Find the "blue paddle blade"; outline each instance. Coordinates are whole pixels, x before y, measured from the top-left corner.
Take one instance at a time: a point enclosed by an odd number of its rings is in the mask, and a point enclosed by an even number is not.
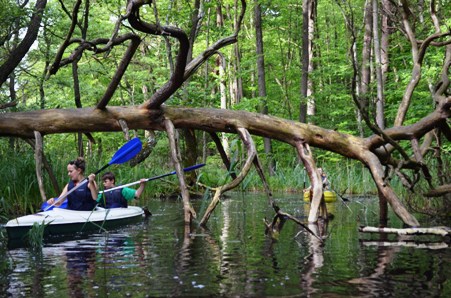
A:
[[[41,211],[48,211],[54,209],[54,208],[67,209],[68,205],[68,201],[66,199],[60,206],[56,206],[48,204],[47,202],[43,202],[41,206]]]
[[[109,165],[114,164],[120,164],[128,161],[138,154],[141,150],[142,148],[142,144],[139,138],[134,138],[122,146],[114,155],[109,163],[108,162]]]

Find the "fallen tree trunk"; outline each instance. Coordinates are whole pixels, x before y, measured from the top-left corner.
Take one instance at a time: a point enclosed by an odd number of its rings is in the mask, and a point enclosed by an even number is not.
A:
[[[449,244],[448,244],[444,242],[419,242],[421,243],[410,241],[392,241],[394,242],[388,241],[361,241],[362,244],[366,246],[390,247],[406,247],[424,249],[430,249],[434,250],[439,249],[445,249],[449,248]]]
[[[359,232],[370,233],[385,233],[401,235],[435,235],[446,236],[450,235],[451,229],[447,227],[441,227],[419,228],[410,228],[400,229],[394,228],[374,227],[370,227],[359,227]]]
[[[129,107],[110,107],[103,109],[88,108],[74,109],[59,109],[0,114],[0,136],[10,136],[26,138],[33,138],[35,130],[44,135],[48,134],[82,132],[81,133],[122,131],[124,121],[129,129],[140,129],[166,131],[165,121],[169,119],[176,129],[184,128],[195,129],[210,132],[219,132],[238,133],[237,127],[245,129],[251,134],[285,142],[295,147],[299,146],[299,142],[306,143],[311,146],[334,152],[348,158],[359,160],[369,168],[376,184],[401,220],[409,226],[419,226],[418,222],[406,209],[390,186],[383,181],[382,177],[383,173],[382,164],[368,146],[375,144],[365,139],[312,125],[306,124],[271,116],[243,111],[235,111],[222,109],[190,108],[163,106],[159,109],[148,109],[135,106]],[[392,134],[391,138],[402,139],[409,138],[411,130],[401,126],[398,130],[390,130]],[[77,123],[76,127],[72,123]]]

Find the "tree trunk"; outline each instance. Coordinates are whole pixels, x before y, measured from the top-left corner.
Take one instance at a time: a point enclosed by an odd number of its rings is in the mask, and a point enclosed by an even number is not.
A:
[[[364,29],[365,27],[364,35],[362,52],[361,73],[360,100],[360,110],[367,115],[368,113],[370,92],[369,88],[371,80],[371,72],[370,68],[371,60],[371,46],[373,25],[372,18],[372,0],[366,0],[364,16]],[[363,131],[362,134],[363,137]]]
[[[301,58],[301,63],[302,67],[301,76],[301,95],[300,112],[299,121],[303,123],[307,123],[307,120],[308,82],[309,52],[309,26],[310,16],[311,0],[303,0],[302,5],[302,21],[302,35]]]
[[[263,41],[262,26],[261,7],[257,0],[256,0],[254,8],[254,15],[256,34],[256,46],[257,62],[258,84],[258,93],[262,103],[261,113],[267,115],[268,113],[268,109],[266,89],[265,74],[264,50]],[[273,176],[275,172],[274,162],[272,158],[272,146],[270,138],[264,138],[264,149],[267,156],[269,172],[270,176]]]
[[[381,65],[381,53],[380,42],[379,38],[378,5],[377,0],[372,0],[373,8],[373,14],[372,12],[373,20],[373,37],[375,64],[376,78],[377,88],[376,111],[376,122],[380,129],[385,129],[384,110],[385,103],[384,94],[384,89],[382,72]]]
[[[43,202],[47,201],[47,196],[46,198],[43,180],[42,165],[43,147],[43,143],[41,134],[39,132],[35,131],[35,159],[36,173],[39,189],[41,196],[42,202]]]
[[[316,102],[313,96],[314,93],[312,80],[310,76],[314,69],[313,59],[314,57],[314,44],[315,28],[316,16],[317,0],[310,0],[309,8],[308,25],[308,53],[307,82],[307,89],[306,93],[307,99],[307,115],[311,116],[315,115],[316,111]]]

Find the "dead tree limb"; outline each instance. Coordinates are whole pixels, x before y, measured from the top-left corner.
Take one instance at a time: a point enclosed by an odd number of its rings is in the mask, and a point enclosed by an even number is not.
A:
[[[451,184],[445,184],[447,185],[442,185],[430,190],[426,193],[423,194],[424,196],[429,197],[438,197],[443,196],[447,194],[451,193]]]
[[[264,174],[263,168],[262,168],[260,160],[257,155],[254,160],[254,165],[259,175],[264,187],[266,195],[267,195],[269,203],[272,205],[274,204],[272,193],[271,189],[270,188],[265,175]]]
[[[247,158],[243,167],[241,171],[237,177],[230,182],[222,186],[215,189],[215,194],[206,211],[200,223],[201,226],[205,226],[208,220],[215,208],[219,202],[222,194],[229,190],[234,188],[242,182],[249,172],[253,163],[254,159],[256,155],[256,150],[255,145],[249,133],[246,129],[240,128],[236,129],[247,149]]]
[[[43,164],[42,160],[43,152],[43,144],[42,135],[37,131],[35,131],[35,161],[36,173],[39,189],[41,196],[41,198],[43,202],[47,201],[47,198],[45,192],[43,180],[42,166]]]
[[[179,147],[176,135],[175,127],[169,119],[165,120],[165,125],[169,140],[170,148],[171,155],[179,182],[184,208],[184,218],[185,226],[190,226],[192,219],[196,219],[196,213],[192,207],[190,201],[190,197],[188,189],[185,181],[183,168],[181,164],[181,160],[180,156]]]
[[[384,181],[384,174],[383,167],[378,158],[374,154],[370,152],[366,152],[364,155],[364,161],[369,169],[379,191],[381,195],[385,197],[392,207],[394,212],[401,218],[403,218],[404,222],[410,226],[416,227],[419,226],[418,220],[412,215],[408,212],[406,208],[397,197],[394,191],[390,186],[388,182]]]
[[[46,157],[45,154],[42,154],[42,158],[43,166],[47,172],[49,176],[51,183],[52,184],[54,193],[58,194],[61,193],[61,190],[51,166]],[[28,138],[23,140],[31,146],[33,150],[36,150],[36,141],[32,141],[34,140]]]
[[[0,115],[0,136],[16,136],[33,139],[35,130],[40,131],[42,135],[58,133],[104,131],[123,131],[117,120],[122,119],[126,121],[130,129],[149,129],[165,131],[164,119],[170,119],[176,128],[184,128],[197,129],[210,132],[220,132],[236,133],[235,127],[245,127],[251,134],[270,138],[284,142],[296,147],[296,142],[306,142],[311,146],[334,152],[346,157],[358,160],[367,166],[371,165],[372,175],[376,177],[375,182],[378,188],[384,188],[383,195],[388,195],[393,199],[387,199],[399,217],[407,224],[417,226],[417,220],[412,220],[413,216],[402,205],[400,213],[398,208],[400,204],[396,195],[389,185],[383,181],[384,173],[381,162],[368,146],[372,143],[369,140],[312,125],[305,124],[276,117],[243,111],[236,111],[220,109],[190,108],[164,106],[159,109],[151,110],[140,107],[109,107],[105,110],[88,108],[76,109],[55,109],[24,112],[6,113]],[[403,133],[410,130],[411,126],[399,128],[392,137],[399,140],[411,138],[412,134]],[[424,118],[435,117],[441,120],[443,116],[434,112]],[[67,122],[68,117],[78,124],[76,127]],[[316,177],[316,184],[321,180]],[[377,175],[373,174],[378,167]]]
[[[213,141],[214,142],[224,164],[232,179],[236,179],[236,173],[230,171],[231,167],[231,164],[226,152],[225,151],[220,139],[215,132],[210,132],[210,135]]]
[[[23,39],[14,51],[11,52],[9,56],[5,59],[0,66],[0,86],[6,81],[9,76],[19,64],[25,56],[33,44],[36,39],[38,35],[42,18],[47,2],[47,0],[38,0],[35,4],[34,8],[27,31]]]
[[[439,249],[445,249],[449,248],[449,244],[448,244],[444,242],[434,242],[400,241],[372,241],[362,240],[360,241],[363,245],[367,246],[390,247],[407,247],[411,248],[428,249],[434,250]]]
[[[298,140],[295,144],[298,154],[302,161],[305,167],[311,182],[311,189],[312,197],[309,216],[308,219],[309,223],[317,222],[320,208],[321,204],[323,189],[321,179],[318,173],[316,165],[309,145],[305,141]],[[325,212],[327,215],[327,210]]]
[[[71,16],[71,24],[68,32],[65,39],[58,50],[56,54],[55,59],[53,63],[50,67],[49,69],[48,76],[55,74],[59,70],[61,61],[64,53],[66,49],[71,43],[71,38],[76,26],[78,22],[78,18],[77,16],[81,5],[83,1],[81,0],[77,0],[74,6]]]
[[[449,236],[451,233],[451,229],[447,227],[441,227],[419,228],[409,228],[403,229],[391,228],[387,228],[371,227],[368,226],[364,227],[359,227],[359,232],[370,233],[385,233],[401,235],[430,235]]]
[[[154,93],[148,101],[142,104],[142,106],[148,109],[154,109],[159,107],[173,94],[180,88],[184,81],[184,74],[187,61],[187,57],[189,50],[189,40],[187,34],[182,30],[178,28],[170,26],[160,26],[155,24],[151,24],[146,22],[140,18],[140,7],[144,6],[146,1],[132,1],[136,4],[131,7],[131,12],[128,21],[133,28],[142,32],[154,35],[170,36],[176,38],[179,42],[179,50],[177,55],[175,69],[168,81],[158,90]]]
[[[96,107],[100,109],[104,109],[110,100],[117,88],[125,72],[138,47],[141,42],[141,40],[138,36],[134,35],[130,37],[130,43],[120,62],[120,63],[116,70],[114,75],[109,84],[102,98],[99,102]]]

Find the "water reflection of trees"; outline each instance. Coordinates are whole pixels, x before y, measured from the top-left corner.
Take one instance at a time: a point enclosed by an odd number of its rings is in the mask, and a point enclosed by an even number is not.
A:
[[[447,288],[443,286],[448,278],[445,268],[449,266],[443,259],[439,251],[436,256],[420,259],[416,262],[411,262],[416,256],[417,249],[429,249],[428,244],[416,243],[412,243],[412,237],[408,236],[401,236],[395,241],[388,239],[387,234],[380,234],[378,240],[365,241],[361,241],[362,252],[368,252],[369,245],[376,247],[375,264],[371,270],[366,270],[363,276],[346,281],[355,285],[360,292],[373,297],[377,297],[389,293],[394,296],[401,295],[405,297],[411,296],[416,297],[420,296],[439,297],[443,295],[442,290]],[[360,260],[362,268],[369,268],[368,264],[373,263],[367,256]],[[443,248],[443,244],[438,244],[438,247]]]
[[[96,252],[95,247],[70,247],[65,249],[65,254],[68,286],[69,297],[83,297],[87,295],[93,287],[91,283],[93,282],[95,275],[95,270],[96,266],[95,262],[96,256]],[[90,292],[91,296],[94,294]]]

